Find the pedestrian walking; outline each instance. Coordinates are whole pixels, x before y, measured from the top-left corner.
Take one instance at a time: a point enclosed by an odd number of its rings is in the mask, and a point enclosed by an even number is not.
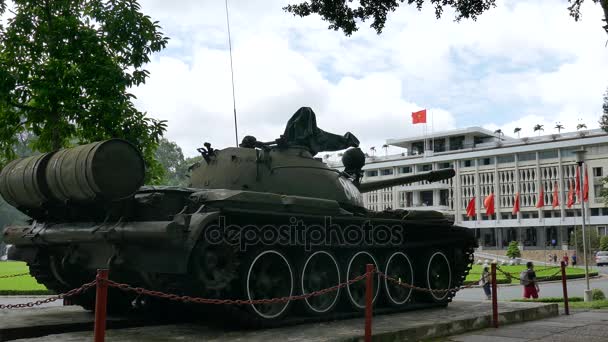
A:
[[[553,256],[550,252],[548,256],[548,261],[549,263],[553,262]]]
[[[534,298],[534,299],[538,298],[540,290],[537,281],[536,274],[534,270],[534,266],[532,262],[527,262],[526,266],[527,270],[522,271],[520,274],[520,284],[523,285],[523,296],[525,299]]]
[[[568,253],[566,252],[563,257],[563,260],[566,266],[570,265],[569,264],[569,260]]]
[[[491,298],[491,281],[492,281],[490,272],[488,266],[484,266],[479,283],[479,284],[483,289],[487,299],[490,300]]]
[[[573,267],[576,266],[577,262],[577,257],[575,253],[573,253],[571,260],[572,261],[572,265]]]
[[[553,259],[554,263],[557,263],[557,253],[553,255]]]

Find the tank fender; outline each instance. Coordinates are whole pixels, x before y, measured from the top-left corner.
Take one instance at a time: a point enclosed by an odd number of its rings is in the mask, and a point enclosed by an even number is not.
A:
[[[187,254],[189,255],[204,231],[207,226],[212,223],[218,219],[220,215],[220,211],[203,212],[204,204],[198,211],[190,216],[190,229],[187,240],[184,242],[184,246],[187,250]]]

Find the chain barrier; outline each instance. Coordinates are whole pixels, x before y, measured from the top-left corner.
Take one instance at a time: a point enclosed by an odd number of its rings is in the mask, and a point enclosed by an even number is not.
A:
[[[78,288],[73,289],[65,293],[52,297],[41,300],[38,300],[33,302],[14,304],[0,304],[0,309],[7,309],[30,308],[36,306],[40,306],[40,305],[49,303],[69,297],[81,294],[91,288],[96,286],[97,282],[96,280],[85,284]]]
[[[507,272],[503,270],[497,264],[497,270],[504,275],[509,281],[513,278],[519,279],[519,273],[514,272],[512,273]],[[556,269],[556,273],[548,277],[552,277],[561,272],[561,266],[551,266],[553,267],[540,268],[536,271],[541,272],[543,272],[549,270]],[[541,276],[543,277],[537,277],[540,278],[546,278],[546,276]]]
[[[0,279],[4,279],[18,277],[25,276],[29,276],[30,274],[29,272],[25,272],[25,273],[14,274],[8,275],[0,275]]]
[[[322,295],[345,287],[364,279],[368,276],[368,272],[353,279],[326,289],[324,289],[301,295],[268,299],[246,300],[220,299],[212,299],[196,297],[184,296],[173,294],[169,294],[157,291],[153,291],[138,287],[133,287],[127,284],[118,283],[110,280],[107,281],[107,285],[126,292],[133,292],[139,295],[147,295],[149,296],[187,303],[204,304],[227,305],[253,305],[266,304],[283,303],[291,301],[307,299],[308,298]],[[96,279],[97,282],[103,282],[103,279]]]
[[[417,291],[431,293],[441,293],[454,291],[458,291],[462,289],[471,288],[477,286],[475,283],[467,285],[460,285],[462,286],[446,289],[432,289],[420,287],[406,283],[398,279],[389,276],[379,271],[376,271],[381,277],[390,281],[400,286],[411,289]]]
[[[203,304],[226,305],[252,305],[282,303],[286,302],[311,298],[333,292],[360,281],[367,277],[369,273],[365,273],[346,282],[324,289],[301,295],[282,297],[278,298],[250,300],[220,299],[203,298],[199,297],[183,296],[145,289],[140,287],[134,287],[128,284],[120,283],[110,280],[106,280],[98,278],[77,288],[50,298],[29,303],[0,305],[0,309],[9,309],[31,307],[37,306],[80,294],[102,282],[106,282],[108,287],[112,287],[125,292],[132,292],[139,295],[145,295],[165,299],[187,303]],[[374,273],[387,280],[402,287],[408,288],[417,291],[431,293],[441,293],[457,291],[469,288],[477,287],[476,283],[445,289],[431,289],[410,284],[389,276],[380,271],[375,270]],[[552,278],[562,271],[560,267],[547,268],[547,269],[558,268],[555,273],[547,277],[541,278]],[[508,278],[513,277],[513,274],[504,271],[499,267],[496,268]],[[12,275],[14,277],[21,275]]]

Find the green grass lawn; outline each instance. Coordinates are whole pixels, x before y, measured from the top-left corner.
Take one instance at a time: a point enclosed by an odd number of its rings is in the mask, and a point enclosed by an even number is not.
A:
[[[526,269],[525,265],[515,265],[511,266],[499,266],[503,271],[512,275],[512,283],[519,283],[519,274],[522,270]],[[538,278],[553,276],[560,269],[554,267],[536,266],[535,270]],[[483,269],[483,265],[474,265],[469,274],[466,280],[468,282],[476,282],[480,279]],[[567,276],[572,277],[584,276],[584,269],[579,268],[567,267]],[[500,283],[507,283],[506,275],[497,270],[497,281]],[[557,279],[561,279],[561,272],[556,275]],[[591,272],[590,275],[597,275],[597,272]],[[553,278],[547,280],[553,280]]]
[[[582,297],[570,297],[569,300],[569,307],[572,309],[601,309],[608,308],[608,300],[596,300],[589,302],[584,302]],[[563,307],[564,305],[563,298],[559,297],[549,297],[547,298],[541,298],[533,300],[520,299],[512,300],[514,302],[533,302],[552,303],[556,303]]]
[[[36,294],[38,293],[43,294],[48,292],[44,285],[38,284],[34,277],[28,276],[23,276],[11,278],[0,278],[0,294]],[[0,276],[16,274],[28,272],[28,266],[23,262],[4,261],[0,263]]]

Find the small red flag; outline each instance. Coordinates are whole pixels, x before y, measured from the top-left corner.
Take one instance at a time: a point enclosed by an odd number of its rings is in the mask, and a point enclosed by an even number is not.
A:
[[[426,109],[423,110],[415,112],[412,113],[412,120],[413,124],[424,123],[426,123]]]
[[[583,193],[583,198],[585,202],[588,202],[589,190],[589,181],[587,167],[585,167],[585,171],[584,180],[583,190],[584,194]]]
[[[476,216],[475,199],[477,198],[473,197],[467,206],[466,211],[467,217],[474,217]]]
[[[554,183],[554,187],[552,203],[553,208],[555,208],[559,206],[559,202],[558,187],[558,183],[556,182]]]
[[[569,188],[567,206],[569,208],[571,208],[574,203],[574,191],[572,183],[573,182],[569,182]]]
[[[486,210],[486,214],[489,216],[494,214],[495,213],[494,200],[494,195],[495,194],[491,193],[484,199],[484,206]]]
[[[536,208],[543,208],[545,206],[544,195],[544,190],[542,185],[540,188],[540,191],[539,198],[537,202]]]
[[[513,210],[512,214],[515,215],[520,211],[520,195],[518,191],[515,196],[515,201]]]
[[[580,174],[580,168],[578,165],[576,168],[575,190],[577,191],[575,192],[576,200],[577,202],[581,200],[581,193]]]

